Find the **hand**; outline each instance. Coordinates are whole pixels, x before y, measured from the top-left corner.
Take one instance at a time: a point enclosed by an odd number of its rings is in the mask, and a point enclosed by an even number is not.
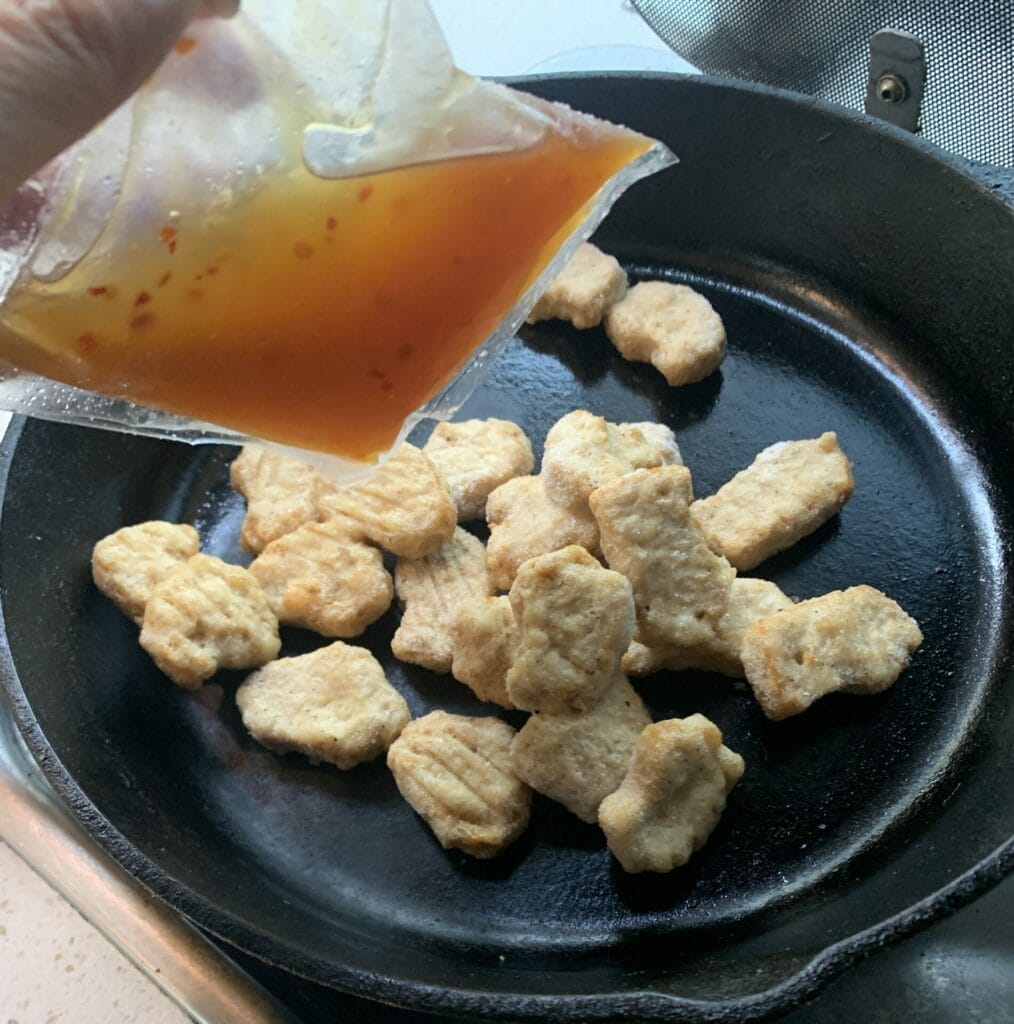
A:
[[[0,0],[0,206],[9,198],[23,181],[82,135],[133,93],[161,62],[188,23],[195,17],[229,16],[238,9],[239,0]]]

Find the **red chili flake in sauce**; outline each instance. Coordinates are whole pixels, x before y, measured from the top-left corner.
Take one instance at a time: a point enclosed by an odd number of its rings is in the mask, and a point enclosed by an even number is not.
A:
[[[149,312],[144,312],[133,317],[130,323],[130,327],[135,330],[143,329],[153,323],[155,319],[154,314]]]
[[[93,333],[87,332],[80,335],[78,339],[78,345],[83,354],[87,354],[94,350],[97,343]]]
[[[174,47],[175,52],[180,55],[184,55],[190,52],[197,47],[198,43],[196,39],[186,36],[179,38]]]
[[[159,288],[163,287],[168,284],[172,276],[172,272],[167,270],[158,281],[158,286]]]
[[[334,231],[337,226],[337,219],[333,216],[329,216],[326,221],[326,231]]]
[[[175,254],[176,250],[177,244],[175,240],[171,240],[168,245],[168,251],[170,255]]]
[[[134,303],[135,308],[145,305],[151,301],[151,297],[149,293],[145,291],[141,291],[138,295]]]
[[[293,247],[293,251],[296,257],[300,259],[307,259],[313,256],[314,250],[312,246],[306,241],[297,241]]]
[[[367,184],[360,188],[357,194],[357,200],[360,202],[366,202],[371,196],[373,194],[374,188],[372,184]]]
[[[160,239],[164,242],[169,242],[176,238],[178,234],[178,229],[170,225],[166,225],[161,228],[159,235]]]
[[[108,286],[92,286],[87,289],[90,295],[97,297],[106,294],[108,290]]]
[[[211,266],[206,269],[205,274],[211,276],[217,275],[219,272],[219,267],[215,266]]]

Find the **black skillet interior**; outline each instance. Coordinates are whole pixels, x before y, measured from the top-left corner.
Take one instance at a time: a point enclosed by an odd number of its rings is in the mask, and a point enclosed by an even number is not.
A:
[[[599,831],[537,798],[530,832],[507,855],[486,864],[443,851],[398,794],[382,762],[345,772],[267,753],[244,733],[232,696],[239,677],[223,674],[194,697],[171,686],[136,645],[136,629],[92,588],[87,561],[94,540],[123,525],[155,517],[196,524],[206,551],[243,562],[236,540],[243,505],[226,485],[231,450],[186,447],[29,421],[8,440],[0,548],[0,590],[7,633],[6,680],[22,730],[50,778],[100,841],[149,886],[211,931],[274,963],[340,988],[405,1005],[498,1017],[744,1019],[781,1009],[860,953],[944,909],[1009,869],[1012,811],[1007,756],[1012,734],[1006,538],[1012,536],[1012,434],[1005,410],[1014,357],[1011,345],[1014,219],[1000,202],[914,141],[785,94],[706,81],[629,76],[539,79],[533,89],[664,138],[684,161],[626,196],[598,235],[602,245],[622,257],[633,275],[690,282],[711,300],[726,322],[731,351],[719,374],[675,391],[650,367],[623,362],[599,331],[577,333],[555,322],[524,330],[460,414],[516,419],[538,444],[555,418],[580,406],[615,420],[660,420],[675,429],[699,494],[709,494],[769,443],[834,429],[855,465],[857,493],[839,517],[757,571],[800,598],[866,581],[894,597],[921,622],[926,639],[903,678],[881,697],[829,697],[798,718],[771,724],[731,681],[704,674],[658,675],[638,685],[655,718],[705,712],[748,767],[707,847],[685,868],[663,877],[625,876],[611,859]],[[432,708],[490,714],[456,682],[395,662],[388,645],[399,614],[393,609],[363,637],[418,715]],[[306,633],[285,631],[283,654],[300,653],[322,643]],[[971,870],[948,895],[932,895]]]

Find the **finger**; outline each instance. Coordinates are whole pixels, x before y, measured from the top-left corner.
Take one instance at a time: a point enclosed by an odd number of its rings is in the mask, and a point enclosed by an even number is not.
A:
[[[118,106],[155,70],[187,24],[196,14],[229,13],[236,4],[231,0],[0,0],[0,203],[21,182]]]

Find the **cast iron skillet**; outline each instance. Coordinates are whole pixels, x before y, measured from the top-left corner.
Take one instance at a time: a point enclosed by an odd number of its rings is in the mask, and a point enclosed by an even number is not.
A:
[[[776,725],[727,680],[702,674],[654,677],[639,686],[656,718],[705,712],[749,766],[717,830],[689,866],[664,877],[626,876],[615,867],[598,832],[540,799],[528,837],[492,864],[443,852],[398,794],[382,762],[344,773],[262,750],[244,733],[231,696],[238,679],[223,676],[193,697],[167,684],[136,645],[136,629],[91,587],[87,559],[95,539],[125,524],[155,517],[196,523],[208,550],[236,560],[241,505],[225,483],[231,450],[197,449],[30,422],[14,428],[2,452],[5,493],[0,530],[0,594],[6,627],[2,674],[21,729],[50,780],[99,841],[148,887],[203,927],[261,958],[342,990],[416,1008],[499,1018],[746,1020],[785,1010],[856,959],[962,904],[1012,868],[1010,538],[1014,537],[1014,448],[1008,408],[1014,357],[1014,216],[998,197],[935,150],[890,128],[793,95],[709,80],[627,75],[533,79],[531,89],[662,137],[683,159],[679,166],[640,185],[619,204],[598,237],[638,276],[661,276],[700,287],[726,319],[731,353],[720,373],[695,386],[672,391],[650,367],[622,362],[602,335],[543,324],[515,342],[461,414],[515,417],[538,441],[557,416],[582,405],[615,420],[657,419],[674,426],[700,495],[711,492],[770,442],[835,429],[855,465],[857,492],[840,517],[759,570],[793,596],[808,596],[866,581],[896,598],[921,622],[927,639],[900,682],[881,697],[828,697],[802,716]],[[365,635],[417,715],[432,707],[489,714],[455,682],[395,663],[388,648],[398,613],[392,611]],[[320,641],[291,630],[284,653],[307,651]]]

